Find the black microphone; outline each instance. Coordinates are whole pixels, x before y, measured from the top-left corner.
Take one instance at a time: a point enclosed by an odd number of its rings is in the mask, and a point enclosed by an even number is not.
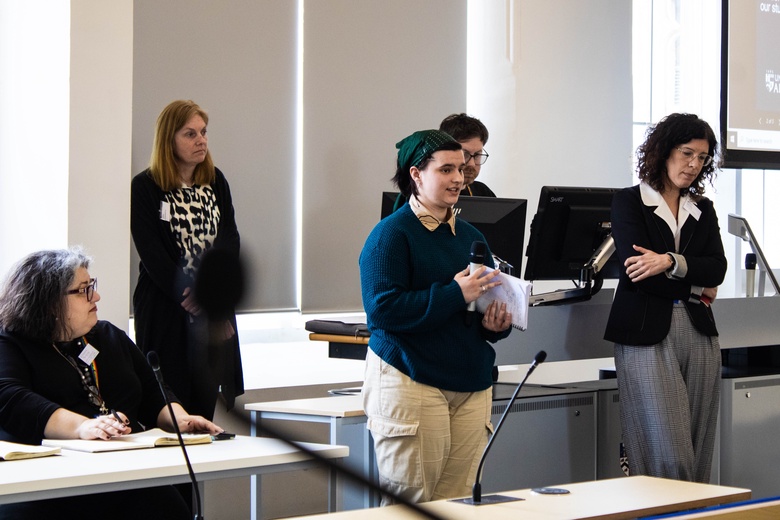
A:
[[[484,265],[485,257],[487,253],[487,245],[481,241],[474,241],[472,244],[469,257],[469,262],[470,274],[473,274],[477,270]],[[472,301],[467,305],[466,322],[465,322],[467,326],[471,326],[476,309],[476,301]]]
[[[154,373],[170,415],[178,441],[183,453],[190,478],[195,498],[195,509],[194,520],[204,520],[201,511],[201,499],[198,484],[188,456],[182,436],[168,395],[165,389],[159,362],[159,358],[155,351],[149,351],[147,354],[147,360]]]
[[[538,365],[544,362],[547,356],[546,352],[542,350],[538,352],[534,359],[525,376],[516,388],[496,426],[492,435],[484,451],[478,466],[475,482],[472,491],[472,497],[463,499],[451,500],[454,502],[459,502],[474,505],[479,505],[506,502],[523,500],[525,499],[503,495],[490,495],[483,498],[481,494],[481,479],[482,469],[489,451],[498,435],[499,431],[522,387],[528,378]]]
[[[757,261],[756,253],[748,253],[745,257],[746,281],[746,297],[753,297],[755,288],[755,273]]]

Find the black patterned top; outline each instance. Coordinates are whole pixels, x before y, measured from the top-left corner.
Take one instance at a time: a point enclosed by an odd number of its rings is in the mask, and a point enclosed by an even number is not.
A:
[[[199,260],[204,252],[212,247],[216,238],[221,215],[214,190],[209,186],[194,185],[191,187],[183,186],[177,190],[166,192],[164,198],[169,203],[170,217],[169,223],[182,257],[185,261],[183,268],[188,275],[194,275],[199,264]]]

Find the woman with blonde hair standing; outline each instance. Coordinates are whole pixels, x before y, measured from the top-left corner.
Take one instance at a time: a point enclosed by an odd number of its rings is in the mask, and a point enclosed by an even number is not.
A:
[[[190,411],[212,419],[219,391],[223,395],[228,409],[232,408],[236,396],[243,393],[243,379],[235,316],[232,311],[220,316],[206,316],[193,291],[195,276],[205,253],[218,248],[238,257],[240,242],[229,185],[221,171],[214,166],[208,147],[208,114],[193,101],[179,100],[169,104],[158,117],[149,168],[134,177],[131,190],[131,231],[140,259],[139,276],[133,299],[136,341],[143,352],[156,351],[167,382]]]

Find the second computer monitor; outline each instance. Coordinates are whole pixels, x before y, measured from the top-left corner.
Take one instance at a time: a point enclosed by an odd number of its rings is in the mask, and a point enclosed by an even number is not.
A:
[[[492,197],[469,197],[460,198],[453,208],[456,216],[468,222],[478,229],[484,236],[492,253],[513,267],[515,276],[519,276],[522,264],[524,235],[526,218],[527,204],[525,199],[496,198]],[[381,218],[383,218],[392,213],[399,194],[395,192],[383,192]]]
[[[618,190],[614,188],[568,187],[543,186],[541,190],[537,212],[531,223],[526,266],[524,276],[525,280],[576,280],[580,278],[582,268],[611,232],[611,205],[613,194]],[[603,278],[617,278],[621,269],[617,255],[612,255],[599,275]]]

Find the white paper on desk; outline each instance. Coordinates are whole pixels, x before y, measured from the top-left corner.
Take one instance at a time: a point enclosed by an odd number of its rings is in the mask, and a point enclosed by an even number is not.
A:
[[[506,310],[512,314],[512,326],[523,331],[527,329],[529,301],[531,289],[531,282],[500,272],[494,280],[500,280],[501,284],[490,289],[476,300],[477,310],[483,315],[492,301],[498,301],[506,304]],[[495,270],[493,269],[486,267],[486,274]]]
[[[109,440],[59,439],[43,439],[42,445],[57,447],[70,450],[88,452],[92,453],[161,447],[166,446],[180,446],[176,434],[169,433],[158,428],[113,438]],[[200,434],[182,433],[182,439],[185,445],[212,443],[211,435],[207,434]]]

